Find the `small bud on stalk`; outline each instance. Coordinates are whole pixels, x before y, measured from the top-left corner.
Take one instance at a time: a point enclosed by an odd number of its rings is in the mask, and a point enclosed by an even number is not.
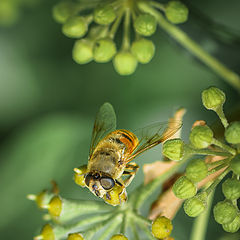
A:
[[[193,197],[197,193],[197,189],[194,183],[185,176],[182,176],[175,182],[172,189],[176,197],[180,198],[181,199],[185,199]]]
[[[115,234],[117,235],[113,235],[110,240],[127,240],[129,239],[122,234]]]
[[[95,8],[93,16],[95,22],[101,25],[107,25],[111,23],[115,20],[116,16],[116,14],[112,6],[110,5],[101,5],[96,8]]]
[[[207,201],[207,195],[204,191],[203,193],[198,194],[195,196],[191,198],[186,200],[184,203],[184,210],[187,215],[191,217],[196,217],[200,215],[206,208],[207,204],[206,199]]]
[[[80,39],[82,40],[77,40],[74,45],[73,49],[73,53],[72,53],[74,61],[79,64],[85,64],[91,61],[92,61],[93,57],[93,43],[91,40],[85,39]]]
[[[133,54],[127,51],[121,51],[116,54],[114,58],[113,63],[115,70],[121,75],[129,75],[135,72],[136,68],[138,63],[136,58],[135,58]]]
[[[225,94],[225,93],[219,89],[215,87],[210,87],[202,92],[202,100],[203,104],[207,109],[216,111],[219,107],[222,107],[226,99]]]
[[[110,61],[116,53],[116,46],[113,40],[107,38],[105,39],[100,39],[95,42],[93,49],[93,57],[96,62],[104,63]]]
[[[207,176],[208,170],[207,166],[204,160],[202,159],[194,159],[187,165],[186,170],[186,174],[187,178],[188,178],[194,182],[199,182]]]
[[[157,23],[155,17],[149,14],[141,14],[135,19],[134,23],[134,27],[137,33],[144,36],[150,36],[155,33],[157,27]]]
[[[73,2],[69,1],[62,1],[55,5],[53,9],[53,18],[54,18],[56,22],[64,24],[62,23],[64,23],[68,20],[67,19],[74,15],[76,11],[76,6]]]
[[[240,181],[236,179],[232,179],[230,178],[226,180],[222,185],[222,191],[225,197],[230,200],[235,200],[239,198],[240,198]]]
[[[140,63],[145,64],[149,62],[150,62],[154,55],[155,51],[155,47],[152,41],[145,39],[141,39],[133,42],[131,46],[131,51],[132,53],[137,59]]]
[[[166,16],[169,21],[175,24],[177,24],[185,22],[188,18],[188,9],[184,4],[179,1],[171,1],[166,5],[165,12]]]
[[[65,23],[62,28],[62,33],[68,37],[73,38],[80,38],[84,36],[88,30],[88,26],[87,22],[85,18],[80,16],[74,16],[70,18],[65,22]]]
[[[163,155],[171,160],[173,160],[178,161],[182,159],[184,154],[184,142],[180,139],[171,139],[164,142],[163,147],[162,153]]]
[[[240,123],[239,121],[237,122],[233,122],[229,125],[225,131],[225,138],[228,143],[233,144],[239,144],[240,142]]]
[[[234,233],[238,231],[240,227],[240,217],[237,215],[233,221],[229,223],[224,224],[222,225],[223,229],[227,232]]]
[[[71,233],[70,235],[69,233],[67,240],[84,240],[83,236],[79,233]]]
[[[237,214],[237,210],[235,206],[231,203],[227,201],[220,201],[222,202],[218,202],[214,207],[213,211],[215,220],[220,224],[226,224],[232,222],[235,218]]]
[[[171,220],[163,216],[160,216],[153,221],[152,226],[152,233],[156,238],[161,239],[166,238],[171,234],[173,227]]]
[[[233,158],[230,163],[230,166],[232,170],[236,175],[240,175],[240,154],[239,154]]]
[[[198,148],[199,149],[206,148],[210,145],[212,144],[213,138],[213,133],[211,129],[206,125],[202,126],[196,126],[192,129],[189,137],[190,141],[194,147]]]

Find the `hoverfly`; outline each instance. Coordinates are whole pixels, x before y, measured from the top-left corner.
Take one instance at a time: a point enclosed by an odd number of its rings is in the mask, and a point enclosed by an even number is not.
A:
[[[140,154],[149,149],[159,144],[167,139],[177,132],[181,127],[182,123],[177,121],[173,123],[168,122],[162,123],[157,123],[138,130],[135,134],[130,131],[123,129],[116,130],[116,118],[114,110],[110,103],[104,103],[97,114],[92,134],[88,164],[74,169],[75,173],[75,182],[82,187],[87,187],[96,196],[104,199],[108,203],[112,205],[118,205],[126,201],[127,197],[126,188],[132,181],[139,167],[137,164],[131,161]]]

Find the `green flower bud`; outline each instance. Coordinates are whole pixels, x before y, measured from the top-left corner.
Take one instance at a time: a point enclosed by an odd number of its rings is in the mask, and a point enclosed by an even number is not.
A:
[[[65,23],[62,28],[62,33],[68,37],[73,38],[80,38],[84,36],[88,30],[88,26],[87,22],[85,18],[80,16],[74,16],[70,18],[65,22]]]
[[[181,176],[174,184],[172,189],[175,196],[181,199],[185,199],[193,197],[197,193],[197,189],[194,183],[185,176]]]
[[[115,20],[116,16],[116,14],[112,6],[110,5],[101,5],[94,9],[94,21],[99,24],[102,25],[107,25],[111,23]]]
[[[207,176],[208,170],[207,166],[204,160],[202,159],[193,159],[188,165],[186,169],[186,174],[187,178],[188,178],[194,182],[199,182]]]
[[[149,62],[150,62],[154,55],[155,51],[155,47],[152,41],[145,39],[139,39],[141,40],[137,40],[132,43],[131,50],[132,53],[137,59],[140,63],[145,64]]]
[[[197,126],[192,129],[189,137],[190,141],[193,145],[195,147],[199,149],[203,148],[207,148],[212,143],[213,139],[213,133],[211,129],[207,126],[205,125],[203,126]]]
[[[116,53],[116,46],[113,40],[109,39],[101,39],[96,41],[93,50],[93,57],[96,62],[98,62],[102,63],[110,61]]]
[[[157,23],[155,17],[149,14],[141,14],[135,19],[134,23],[134,27],[137,33],[144,36],[151,36],[156,31]]]
[[[184,142],[180,139],[173,139],[169,140],[168,139],[165,143],[164,141],[162,152],[163,155],[172,160],[178,161],[181,160],[184,154]]]
[[[222,225],[223,229],[227,232],[234,233],[238,231],[240,227],[240,217],[237,215],[233,221],[229,223],[224,224]]]
[[[209,88],[203,91],[202,94],[202,102],[205,107],[206,108],[210,110],[214,110],[214,112],[217,108],[222,107],[222,106],[224,103],[226,98],[224,92],[219,89],[215,87],[209,87]]]
[[[36,237],[36,239],[49,240],[53,240],[55,239],[55,235],[53,227],[49,224],[45,224],[42,229],[41,232],[41,234],[40,235]]]
[[[232,170],[236,175],[240,175],[240,155],[235,156],[232,160],[231,159],[230,166]]]
[[[230,124],[225,131],[225,138],[228,143],[233,144],[239,144],[240,142],[240,122],[238,121],[239,122],[234,122],[230,123]]]
[[[163,216],[162,216],[155,219],[152,224],[152,233],[156,238],[161,239],[166,238],[171,234],[173,227],[171,220]]]
[[[238,199],[239,197],[240,199],[240,181],[236,179],[230,179],[230,178],[226,180],[222,185],[222,191],[224,195],[227,199],[234,200]]]
[[[91,40],[85,39],[80,39],[82,40],[77,40],[74,45],[72,55],[75,62],[79,64],[85,64],[91,61],[92,61],[93,57],[93,43]]]
[[[122,51],[118,53],[117,53],[114,58],[113,63],[115,70],[121,75],[130,75],[134,73],[136,69],[138,63],[136,58],[130,52],[126,51]]]
[[[73,234],[69,234],[67,240],[84,240],[83,236],[79,233],[71,233]]]
[[[70,17],[76,13],[76,6],[73,2],[69,1],[63,1],[61,2],[60,2],[53,7],[53,17],[56,22],[61,23],[65,23],[69,17]]]
[[[200,215],[206,208],[207,206],[207,201],[206,203],[207,198],[207,194],[205,192],[198,194],[191,198],[186,200],[184,203],[184,210],[187,215],[191,217],[196,217]]]
[[[117,235],[113,235],[110,240],[127,240],[129,239],[122,234],[115,234]]]
[[[214,207],[213,211],[215,220],[220,224],[226,224],[232,222],[235,218],[237,214],[237,209],[230,202],[226,201],[220,201],[222,202],[218,202]]]
[[[165,9],[165,13],[168,20],[173,23],[176,24],[185,22],[188,18],[188,9],[184,4],[179,1],[170,1],[167,5]]]

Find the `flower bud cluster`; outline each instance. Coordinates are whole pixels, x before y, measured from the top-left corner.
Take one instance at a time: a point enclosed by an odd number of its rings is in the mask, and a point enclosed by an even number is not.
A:
[[[135,72],[138,63],[146,64],[153,58],[155,51],[155,47],[153,42],[145,37],[151,37],[155,32],[157,28],[157,21],[156,16],[139,7],[138,1],[121,1],[115,0],[111,1],[105,0],[90,1],[78,0],[73,0],[67,1],[63,0],[53,7],[53,17],[57,23],[62,24],[62,32],[66,37],[77,39],[74,45],[72,55],[75,62],[79,64],[85,64],[94,61],[100,63],[104,63],[112,61],[115,69],[120,75],[129,75]],[[162,5],[161,11],[165,13],[166,18],[173,24],[181,23],[186,21],[188,16],[188,10],[185,5],[178,1],[171,1],[164,5],[156,3]],[[116,34],[121,24],[123,21],[123,35],[121,47],[118,50],[115,40]],[[146,2],[152,8],[159,12],[159,7]],[[135,29],[135,39],[132,39],[131,28]]]
[[[229,172],[232,172],[232,177],[225,180],[222,184],[222,191],[226,199],[217,203],[214,207],[213,211],[215,220],[221,225],[225,231],[233,233],[238,231],[240,227],[240,214],[237,203],[240,197],[240,157],[238,145],[240,142],[240,122],[233,122],[229,124],[223,112],[223,105],[226,99],[224,92],[215,87],[210,87],[202,92],[202,101],[204,106],[208,109],[215,111],[220,119],[225,129],[225,134],[224,134],[227,144],[214,138],[213,130],[204,123],[206,122],[200,121],[196,122],[189,135],[190,144],[184,144],[184,154],[197,155],[213,155],[213,161],[209,162],[201,158],[193,158],[188,164],[185,171],[185,175],[179,178],[174,184],[172,189],[175,195],[181,199],[187,199],[184,203],[184,210],[187,215],[191,217],[198,217],[207,207],[207,201],[209,195]],[[173,155],[180,156],[179,152],[180,147],[176,144],[171,147],[166,148],[174,140],[170,140],[170,143],[166,142],[163,147],[164,155],[173,160],[178,159]],[[214,173],[217,175],[209,185],[206,177]],[[199,187],[208,185],[203,191],[197,193],[196,183]]]

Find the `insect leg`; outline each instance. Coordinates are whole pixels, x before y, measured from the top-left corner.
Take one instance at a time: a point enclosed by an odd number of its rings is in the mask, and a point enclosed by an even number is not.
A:
[[[127,164],[123,173],[123,176],[127,176],[127,178],[123,180],[125,187],[127,187],[132,181],[135,176],[137,171],[139,168],[139,167],[136,163],[132,162]]]

